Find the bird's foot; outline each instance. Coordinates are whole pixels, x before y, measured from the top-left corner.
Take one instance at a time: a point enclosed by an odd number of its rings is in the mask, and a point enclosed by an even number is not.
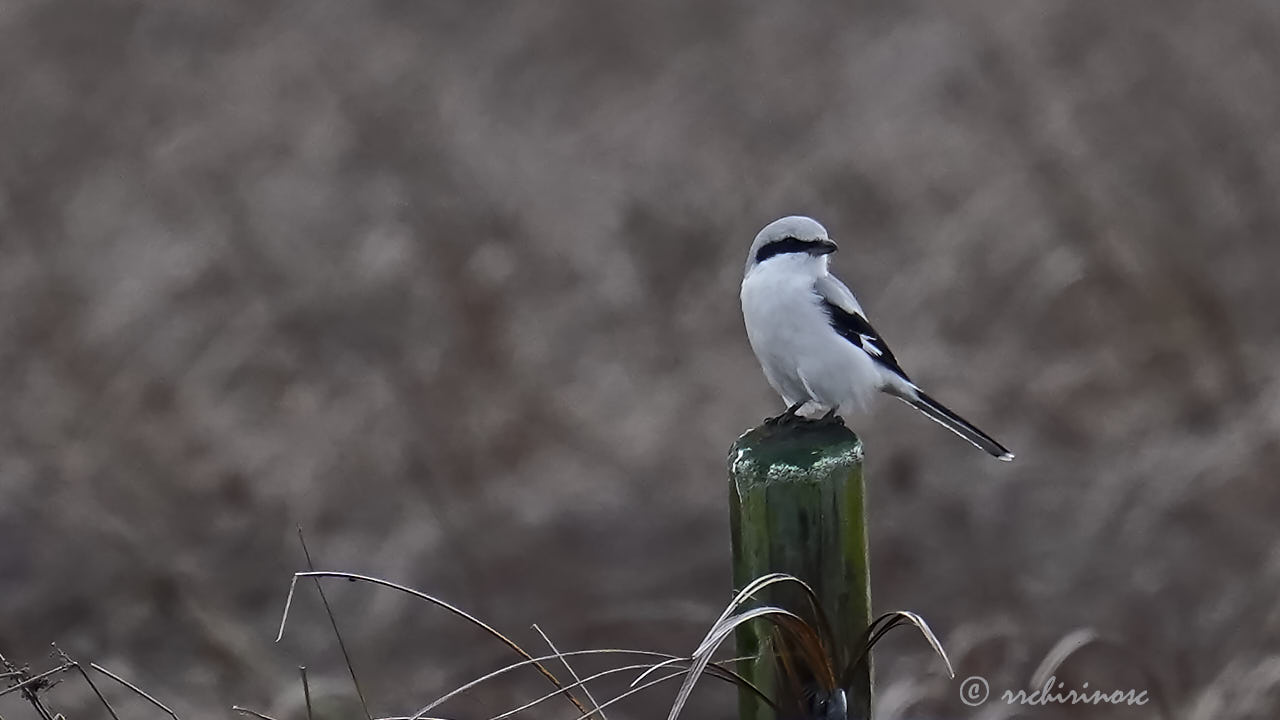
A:
[[[804,404],[803,401],[790,406],[781,414],[777,416],[768,418],[764,422],[765,427],[786,426],[800,419],[797,413]]]

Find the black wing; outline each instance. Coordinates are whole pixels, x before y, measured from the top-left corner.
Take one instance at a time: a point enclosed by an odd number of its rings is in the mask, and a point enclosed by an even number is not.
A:
[[[829,317],[832,328],[843,338],[859,347],[880,363],[906,380],[911,381],[899,364],[886,342],[861,314],[849,312],[823,298],[823,305]]]

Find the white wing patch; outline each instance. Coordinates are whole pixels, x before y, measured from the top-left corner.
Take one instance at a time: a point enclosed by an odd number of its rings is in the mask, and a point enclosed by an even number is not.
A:
[[[860,344],[863,350],[874,357],[881,357],[883,354],[881,350],[876,344],[877,338],[866,334],[859,334]]]

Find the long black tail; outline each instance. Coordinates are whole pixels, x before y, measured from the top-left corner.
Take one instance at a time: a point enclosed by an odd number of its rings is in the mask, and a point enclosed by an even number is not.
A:
[[[1010,451],[988,435],[923,392],[917,389],[912,397],[906,394],[897,395],[900,399],[916,408],[928,417],[979,448],[1002,461],[1012,461],[1015,456]]]

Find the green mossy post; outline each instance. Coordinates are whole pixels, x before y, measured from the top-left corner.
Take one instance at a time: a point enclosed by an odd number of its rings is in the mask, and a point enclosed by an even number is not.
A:
[[[869,563],[861,443],[854,433],[838,422],[811,421],[753,428],[738,439],[728,457],[734,585],[739,589],[758,577],[773,572],[790,573],[813,587],[831,622],[836,640],[848,654],[871,622]],[[738,656],[753,656],[767,650],[759,660],[739,663],[739,671],[772,697],[776,697],[775,659],[767,651],[768,624],[757,622],[741,626],[737,632]],[[868,720],[871,706],[871,669],[865,662],[846,690],[849,720]],[[810,617],[808,606],[797,587],[774,585],[759,600]],[[740,720],[776,720],[771,708],[747,691],[740,692]]]

